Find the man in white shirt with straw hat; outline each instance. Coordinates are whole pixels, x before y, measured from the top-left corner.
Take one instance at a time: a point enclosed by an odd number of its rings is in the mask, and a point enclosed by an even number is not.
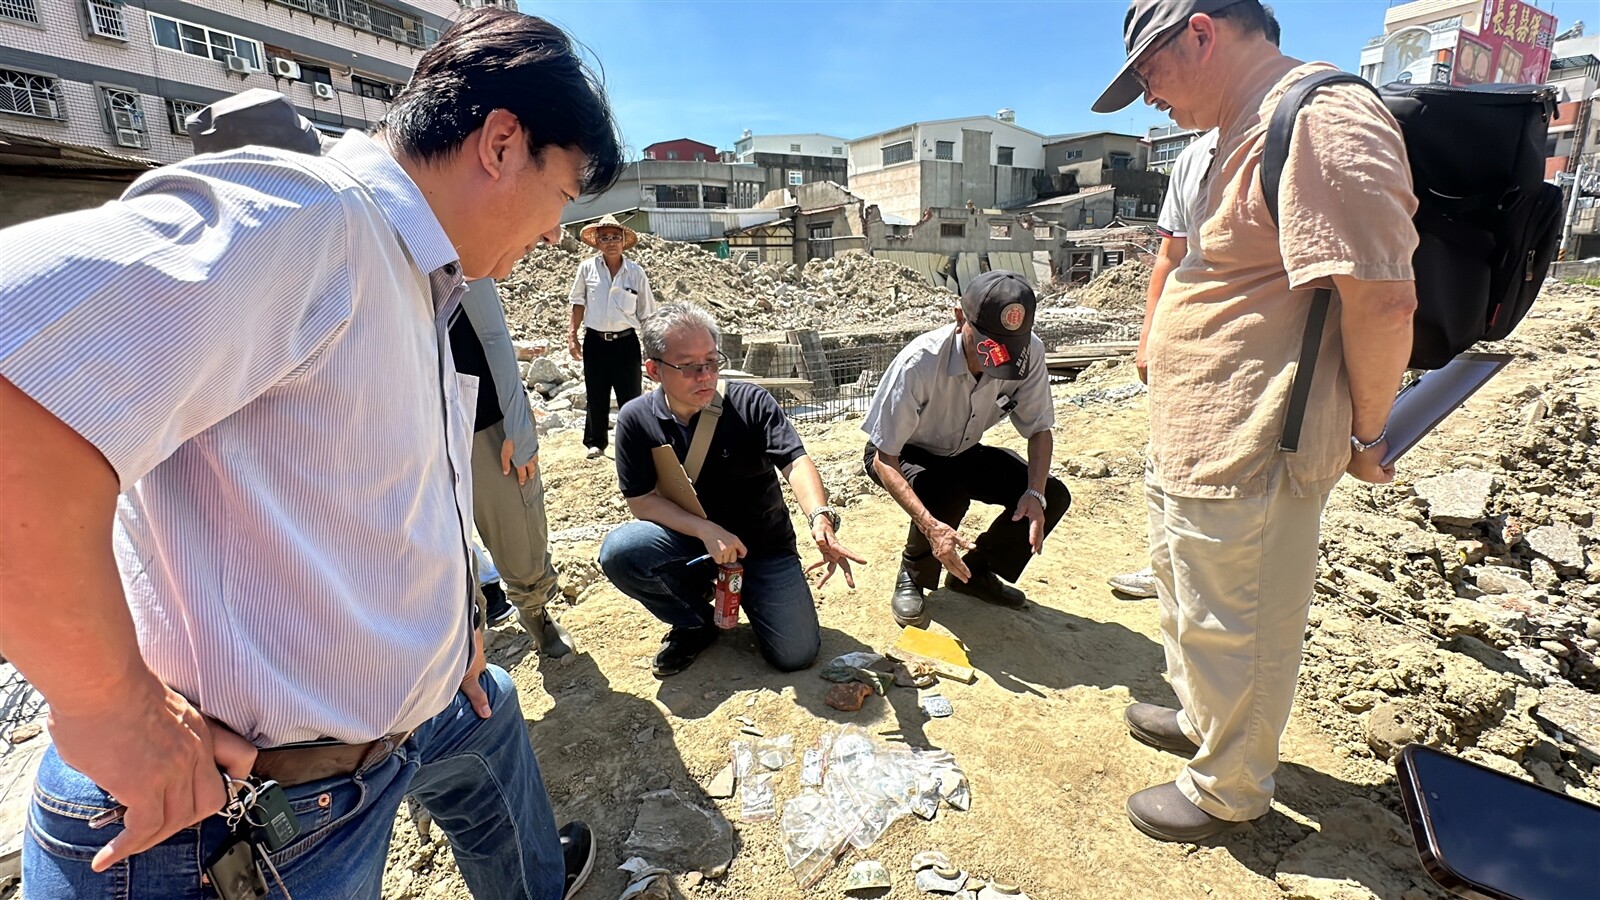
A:
[[[641,320],[654,313],[655,305],[648,279],[640,264],[624,258],[623,254],[637,244],[637,234],[609,214],[581,229],[580,239],[601,252],[579,264],[569,297],[572,307],[569,330],[569,353],[583,363],[586,389],[586,422],[583,440],[588,458],[599,458],[608,444],[609,414],[613,394],[618,408],[642,393],[641,354],[638,332]]]

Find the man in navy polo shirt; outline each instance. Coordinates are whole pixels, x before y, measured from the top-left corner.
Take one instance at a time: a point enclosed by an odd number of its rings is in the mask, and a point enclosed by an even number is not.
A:
[[[636,520],[612,531],[601,546],[600,563],[610,581],[671,627],[652,668],[658,678],[673,675],[688,667],[717,637],[710,600],[716,563],[743,562],[742,606],[755,631],[764,657],[776,668],[788,672],[809,666],[820,647],[819,626],[810,588],[800,564],[795,534],[777,477],[781,470],[807,519],[822,560],[810,568],[827,567],[823,584],[837,567],[854,589],[850,563],[865,561],[836,540],[841,517],[830,506],[818,470],[773,397],[764,388],[745,382],[728,383],[716,427],[694,490],[708,518],[701,518],[659,494],[652,448],[671,445],[680,462],[685,460],[702,412],[716,398],[718,373],[727,361],[719,350],[720,330],[709,314],[694,305],[673,303],[642,323],[641,340],[646,372],[661,388],[626,403],[616,423],[615,448],[619,485]],[[690,562],[709,554],[712,560],[691,566]]]

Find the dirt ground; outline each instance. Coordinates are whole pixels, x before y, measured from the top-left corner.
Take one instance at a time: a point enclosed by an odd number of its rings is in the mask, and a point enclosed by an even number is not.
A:
[[[1536,396],[1559,390],[1579,411],[1596,408],[1600,292],[1571,289],[1546,298],[1508,345],[1520,358],[1402,465],[1400,487],[1374,489],[1345,481],[1330,504],[1324,566],[1294,715],[1284,739],[1276,800],[1271,814],[1203,846],[1158,844],[1132,829],[1122,809],[1127,794],[1174,777],[1182,761],[1132,741],[1119,716],[1130,701],[1176,702],[1164,679],[1155,601],[1122,600],[1106,586],[1105,577],[1146,565],[1141,476],[1147,417],[1144,396],[1093,402],[1136,381],[1131,365],[1101,366],[1056,389],[1056,471],[1074,491],[1073,507],[1019,583],[1033,602],[1023,611],[999,610],[940,591],[930,599],[935,626],[964,641],[980,677],[974,685],[942,684],[955,715],[931,721],[918,708],[915,690],[895,689],[850,715],[826,707],[820,665],[843,652],[886,649],[899,635],[887,605],[907,519],[861,472],[859,419],[800,429],[845,518],[840,538],[871,560],[852,591],[837,577],[816,594],[824,639],[817,668],[784,676],[764,666],[747,625],[730,634],[682,675],[658,682],[648,668],[665,628],[598,576],[594,562],[603,528],[626,520],[610,459],[585,460],[575,431],[548,437],[541,455],[556,556],[575,598],[561,614],[582,652],[564,665],[539,659],[515,625],[493,636],[491,657],[512,671],[558,819],[582,818],[596,830],[601,850],[585,898],[616,898],[627,882],[617,868],[643,792],[668,785],[722,812],[735,826],[736,855],[727,875],[684,888],[685,897],[747,898],[842,897],[846,870],[857,859],[879,859],[895,877],[889,899],[918,898],[908,865],[914,852],[937,848],[972,874],[1018,883],[1032,898],[1419,898],[1436,896],[1409,845],[1389,762],[1371,748],[1371,709],[1402,700],[1439,720],[1426,739],[1597,801],[1599,741],[1542,730],[1529,715],[1543,690],[1594,698],[1560,676],[1538,677],[1523,649],[1546,635],[1536,623],[1527,640],[1451,634],[1442,609],[1467,602],[1454,546],[1436,558],[1435,586],[1410,558],[1392,536],[1361,535],[1363,520],[1406,521],[1387,512],[1412,503],[1410,483],[1460,466],[1465,453],[1502,466],[1516,430],[1499,426]],[[951,751],[973,784],[970,811],[944,811],[931,823],[907,816],[866,852],[851,850],[813,889],[800,890],[786,868],[777,821],[739,823],[737,800],[706,800],[702,788],[727,761],[729,741],[739,737],[745,716],[769,736],[792,734],[798,749],[832,723],[858,723],[883,739]],[[397,824],[385,897],[468,897],[440,835],[426,844],[405,818]],[[1593,615],[1580,587],[1600,580],[1594,567],[1542,595],[1547,606]],[[1591,480],[1546,494],[1594,508]],[[779,804],[800,789],[797,764],[778,774]],[[974,535],[997,510],[976,506],[962,531]],[[1392,571],[1370,564],[1364,593],[1358,544]],[[1022,451],[1022,441],[1004,425],[990,439]],[[1427,541],[1466,540],[1416,525]],[[1573,517],[1588,537],[1594,520]],[[1570,440],[1594,444],[1587,430]]]

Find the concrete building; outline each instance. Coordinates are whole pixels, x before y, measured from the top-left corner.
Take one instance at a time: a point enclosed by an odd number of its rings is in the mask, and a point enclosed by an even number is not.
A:
[[[384,115],[396,90],[407,81],[422,51],[433,45],[463,7],[455,0],[0,0],[0,131],[73,146],[96,148],[121,156],[172,162],[192,155],[182,119],[207,104],[247,88],[262,87],[284,92],[308,119],[331,133],[372,126]]]
[[[763,170],[753,165],[717,162],[675,161],[645,159],[627,164],[616,185],[596,197],[582,198],[564,209],[562,221],[566,224],[632,209],[733,209],[754,207],[766,192]]]
[[[766,172],[765,181],[769,190],[818,182],[831,182],[842,185],[847,184],[849,172],[846,139],[820,134],[756,135],[746,129],[735,146],[732,159],[739,163],[758,166]]]
[[[1117,218],[1126,223],[1155,220],[1166,186],[1166,175],[1148,170],[1150,145],[1143,137],[1113,132],[1088,132],[1047,138],[1044,143],[1047,173],[1054,183],[1055,191],[1068,194],[1093,187],[1110,186],[1114,188],[1112,206]],[[1087,227],[1064,222],[1065,227]]]
[[[1552,123],[1547,176],[1562,185],[1571,215],[1564,259],[1577,260],[1600,257],[1600,35],[1583,35],[1579,26],[1575,35],[1556,42],[1549,83],[1560,89],[1562,102]],[[1574,189],[1579,193],[1575,204],[1571,202]]]
[[[674,140],[659,142],[647,146],[643,151],[644,160],[696,162],[716,162],[720,159],[715,146],[687,138],[680,138]]]
[[[1148,169],[1170,176],[1175,161],[1185,148],[1205,132],[1197,129],[1187,129],[1173,125],[1151,127],[1144,138],[1150,147]]]
[[[1368,40],[1360,55],[1360,75],[1377,86],[1394,82],[1466,85],[1493,83],[1543,83],[1549,71],[1557,25],[1554,16],[1519,0],[1415,0],[1390,7],[1385,11],[1383,33]]]
[[[847,144],[850,190],[888,215],[918,222],[925,210],[943,208],[987,209],[1028,201],[1051,186],[1046,176],[1042,135],[1016,125],[1013,112],[1003,109],[999,117],[984,116],[919,122],[853,140]]]

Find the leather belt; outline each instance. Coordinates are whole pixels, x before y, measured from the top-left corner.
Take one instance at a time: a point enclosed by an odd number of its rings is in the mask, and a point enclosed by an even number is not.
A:
[[[320,744],[259,750],[251,773],[263,780],[270,779],[288,787],[325,779],[352,775],[380,764],[406,741],[412,732],[408,731],[392,734],[364,744]]]
[[[635,330],[631,328],[609,332],[592,329],[587,329],[592,333],[599,336],[606,341],[612,341],[627,337],[634,334]]]

